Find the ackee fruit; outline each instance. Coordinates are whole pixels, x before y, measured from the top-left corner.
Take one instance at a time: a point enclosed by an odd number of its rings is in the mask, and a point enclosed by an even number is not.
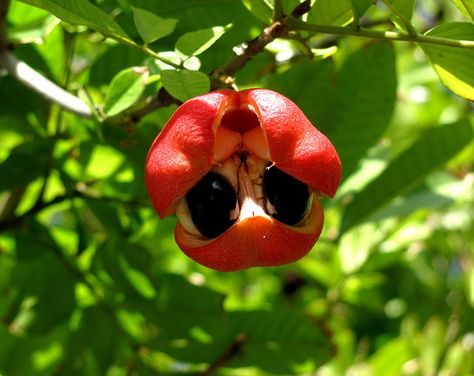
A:
[[[320,200],[323,196],[334,197],[341,178],[341,165],[337,152],[326,136],[316,129],[297,106],[287,98],[273,91],[262,89],[251,89],[240,91],[224,90],[212,92],[189,100],[179,107],[152,144],[146,162],[146,186],[153,206],[161,218],[175,213],[178,219],[174,237],[182,251],[200,264],[219,271],[235,271],[257,266],[277,266],[298,260],[309,252],[319,237],[323,226],[323,210]]]

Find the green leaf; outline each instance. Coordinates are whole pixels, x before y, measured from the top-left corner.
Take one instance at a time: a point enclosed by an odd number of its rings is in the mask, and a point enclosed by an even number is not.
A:
[[[274,0],[243,0],[243,3],[248,10],[255,16],[260,20],[266,24],[270,24],[273,18]]]
[[[64,267],[55,253],[60,252],[59,245],[51,236],[49,229],[37,223],[32,223],[28,241],[17,242],[15,253],[20,256],[11,275],[10,285],[18,289],[18,299],[23,302],[14,323],[21,329],[33,334],[43,334],[60,324],[64,320],[73,312],[75,303],[74,294],[74,286],[75,282],[72,271]],[[29,252],[34,253],[33,257],[26,257]],[[28,246],[29,242],[30,248],[23,249],[19,247]]]
[[[385,0],[384,2],[390,7],[392,7],[405,21],[410,22],[410,21],[412,17],[415,4],[415,0]]]
[[[49,15],[42,17],[31,22],[17,27],[13,27],[9,29],[9,39],[16,42],[21,44],[34,43],[42,44],[46,38],[50,33],[55,26],[60,22],[57,18],[50,14]]]
[[[206,93],[210,90],[210,81],[207,75],[199,71],[169,70],[164,70],[161,75],[164,88],[174,97],[184,102],[196,96]]]
[[[474,49],[460,48],[422,43],[421,47],[426,54],[443,84],[445,85],[456,94],[472,101],[474,100]],[[453,22],[440,25],[427,32],[426,35],[430,36],[462,40],[469,40],[474,41],[474,24],[470,23]]]
[[[467,18],[473,20],[474,22],[474,0],[451,0],[451,2],[455,4],[458,9],[462,11]]]
[[[172,310],[178,312],[187,312],[194,315],[200,313],[204,313],[220,315],[224,312],[223,305],[225,295],[202,286],[196,286],[186,281],[182,276],[166,273],[162,277],[159,293],[157,300],[160,306],[168,310]],[[181,299],[184,295],[188,299]]]
[[[393,160],[383,172],[365,187],[360,193],[356,194],[352,202],[346,207],[341,226],[341,233],[358,224],[368,220],[397,196],[402,194],[421,181],[425,176],[449,160],[472,140],[473,134],[470,124],[466,119],[458,122],[431,129],[410,148]]]
[[[117,72],[133,66],[140,66],[143,64],[144,56],[143,52],[137,49],[131,49],[127,46],[122,44],[109,45],[107,50],[93,61],[89,73],[89,85],[97,86],[104,85],[109,85],[115,76]]]
[[[0,192],[24,186],[45,174],[51,152],[52,142],[48,139],[40,139],[35,141],[22,144],[14,148],[7,159],[0,165]]]
[[[148,78],[148,69],[141,67],[130,67],[118,73],[111,82],[104,105],[104,111],[107,116],[113,116],[125,110],[134,104],[140,97],[145,89]]]
[[[127,261],[125,257],[119,257],[118,262],[124,274],[131,285],[135,288],[137,292],[145,298],[150,299],[156,296],[156,292],[153,286],[150,281],[145,274],[141,271],[132,267]]]
[[[342,162],[344,179],[354,171],[360,158],[364,156],[369,148],[377,141],[389,124],[393,112],[396,96],[396,85],[395,56],[393,46],[389,43],[381,42],[360,48],[345,60],[337,75],[337,85],[333,110],[332,123],[323,128],[327,135],[335,145]]]
[[[357,20],[361,18],[374,2],[373,0],[351,0],[352,5],[353,9],[354,17]]]
[[[146,45],[173,33],[174,30],[178,21],[179,20],[171,18],[167,19],[164,19],[155,14],[143,9],[137,7],[133,7],[133,16],[135,25],[141,37]]]
[[[471,269],[470,273],[466,276],[466,277],[467,297],[470,305],[471,305],[472,308],[474,308],[474,269]]]
[[[317,128],[325,132],[330,128],[330,123],[334,116],[335,89],[333,77],[336,75],[335,64],[330,58],[323,60],[303,60],[295,64],[286,71],[282,73],[278,72],[268,76],[267,87],[283,94],[290,98],[296,103]]]
[[[452,177],[450,175],[441,173],[437,174],[435,173],[426,178],[426,183],[409,192],[404,196],[398,198],[377,212],[372,218],[377,221],[385,218],[397,216],[398,217],[404,217],[417,210],[424,208],[437,209],[445,207],[468,196],[472,189],[468,181]]]
[[[269,88],[279,91],[291,98],[303,111],[318,129],[325,133],[335,145],[342,161],[344,180],[354,171],[360,158],[364,156],[369,148],[377,141],[389,124],[395,103],[396,87],[395,56],[392,44],[383,42],[367,46],[356,51],[345,60],[337,73],[334,64],[331,60],[301,62],[283,73],[269,76]]]
[[[332,25],[336,26],[345,25],[353,19],[353,5],[351,0],[342,0],[338,1],[328,0],[317,0],[313,6],[308,16],[308,22],[324,25]]]
[[[403,367],[404,364],[414,357],[412,346],[405,338],[399,337],[388,342],[374,354],[369,358],[369,362],[373,368],[372,368],[375,375],[386,376],[394,375],[402,373]]]
[[[213,45],[230,27],[230,25],[224,27],[219,26],[188,33],[185,34],[178,39],[175,47],[177,51],[186,57],[195,56],[199,55]]]
[[[212,51],[207,50],[200,57],[206,71],[211,71],[216,67],[225,64],[233,47],[245,41],[250,40],[257,36],[261,30],[261,23],[244,5],[241,0],[194,0],[188,1],[166,0],[155,1],[141,0],[134,1],[135,5],[143,7],[165,18],[175,18],[180,20],[176,27],[175,34],[181,36],[188,32],[209,28],[219,25],[233,24],[232,31],[224,34],[219,41],[218,47],[212,48]],[[171,49],[175,46],[167,45],[166,49]]]
[[[234,358],[227,366],[234,367],[247,367],[256,366],[272,374],[287,374],[296,375],[310,373],[323,363],[327,361],[330,356],[330,346],[329,341],[325,339],[321,330],[316,324],[312,322],[300,312],[290,309],[283,305],[279,305],[270,311],[238,311],[230,313],[230,318],[232,337],[237,339],[239,334],[245,338],[242,356]]]
[[[98,7],[86,0],[19,0],[26,3],[49,11],[62,20],[69,23],[74,24],[88,26],[109,37],[121,40],[126,39],[131,40],[116,21],[113,18],[104,12]]]

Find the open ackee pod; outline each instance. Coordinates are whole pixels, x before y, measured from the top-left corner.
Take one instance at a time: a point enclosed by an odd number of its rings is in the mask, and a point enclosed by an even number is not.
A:
[[[210,268],[221,271],[234,271],[256,266],[276,266],[295,261],[307,254],[319,237],[323,224],[323,212],[320,196],[334,197],[341,178],[341,165],[336,150],[327,138],[315,128],[296,105],[281,94],[266,89],[250,89],[238,92],[229,90],[216,91],[191,99],[178,108],[151,146],[146,163],[146,185],[152,204],[161,218],[176,213],[179,221],[176,227],[175,236],[178,245],[189,257]]]

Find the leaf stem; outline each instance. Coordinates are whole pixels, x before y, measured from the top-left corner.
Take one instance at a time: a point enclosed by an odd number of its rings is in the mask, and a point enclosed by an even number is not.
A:
[[[122,44],[135,48],[152,57],[160,61],[177,69],[181,69],[181,66],[161,56],[156,52],[151,49],[145,45],[141,45],[127,38],[122,37],[117,35],[113,38]]]
[[[300,30],[309,31],[327,34],[342,35],[349,35],[358,37],[397,41],[406,41],[418,43],[433,44],[459,48],[474,48],[474,41],[468,40],[459,40],[430,36],[421,34],[411,35],[407,33],[391,31],[378,31],[374,30],[358,29],[346,27],[330,26],[307,23],[294,18],[289,18],[287,22],[288,30]]]
[[[274,3],[274,7],[273,20],[275,21],[279,21],[283,16],[283,9],[282,0],[275,0]]]

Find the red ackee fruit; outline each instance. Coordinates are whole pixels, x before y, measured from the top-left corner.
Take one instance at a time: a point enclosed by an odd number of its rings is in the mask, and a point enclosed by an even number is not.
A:
[[[309,252],[321,233],[324,219],[320,196],[334,197],[341,178],[341,165],[336,150],[328,139],[318,131],[292,101],[278,93],[263,89],[250,89],[237,92],[229,90],[216,91],[191,99],[178,108],[151,146],[146,163],[146,185],[152,204],[161,218],[174,213],[179,217],[175,232],[176,242],[185,254],[201,264],[218,271],[235,271],[257,266],[277,266],[298,260]]]

